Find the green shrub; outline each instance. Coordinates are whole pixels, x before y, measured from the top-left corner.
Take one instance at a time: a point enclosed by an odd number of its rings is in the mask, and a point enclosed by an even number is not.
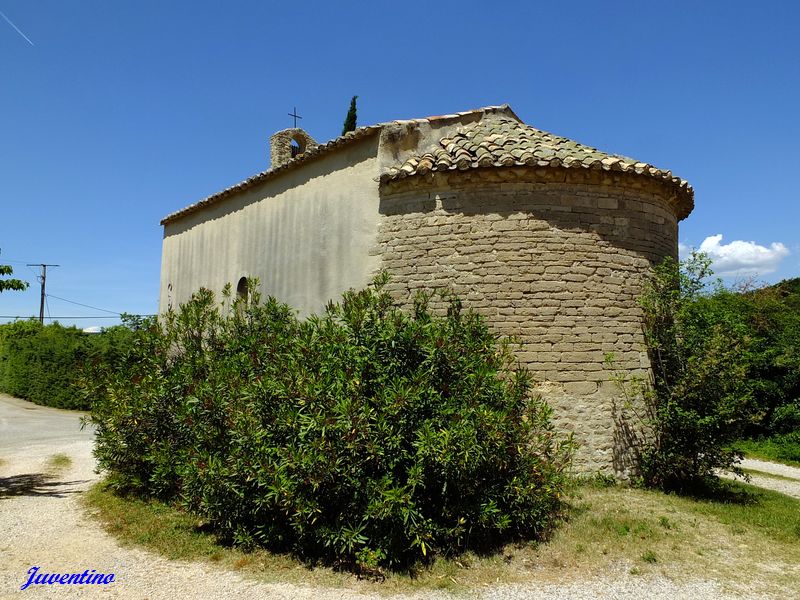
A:
[[[770,425],[771,431],[778,434],[788,434],[796,431],[800,432],[800,400],[793,403],[784,405],[777,407],[773,413]]]
[[[44,326],[37,321],[29,320],[0,325],[0,391],[43,405],[71,409],[89,409],[89,404],[76,385],[86,363],[102,361],[114,364],[124,353],[131,336],[130,328],[123,326],[113,327],[98,335],[88,335],[74,327],[64,327],[57,323]]]
[[[800,298],[797,291],[797,281],[788,280],[776,285],[757,289],[746,289],[738,293],[714,293],[703,300],[728,322],[734,322],[747,338],[748,344],[746,360],[748,364],[747,381],[751,387],[754,412],[745,432],[746,436],[757,437],[790,431],[783,418],[791,418],[789,406],[800,397]]]
[[[766,441],[774,448],[774,456],[779,461],[789,461],[796,464],[800,462],[800,430],[796,430],[791,432],[780,435],[774,435]]]
[[[718,286],[709,293],[699,294],[688,304],[699,328],[710,331],[721,324],[746,342],[742,347],[741,363],[746,365],[745,379],[751,392],[751,404],[750,419],[743,432],[746,437],[757,438],[790,431],[795,428],[797,410],[790,408],[800,396],[800,279],[782,281],[776,285],[758,288],[748,284],[739,286],[735,291]]]
[[[703,487],[716,477],[717,468],[741,472],[737,466],[742,454],[731,447],[750,423],[756,410],[748,376],[752,353],[752,340],[747,334],[747,328],[740,320],[728,318],[731,312],[716,309],[730,299],[724,289],[718,288],[711,303],[705,289],[704,279],[710,274],[709,262],[704,256],[694,255],[684,263],[668,260],[657,266],[646,283],[640,301],[645,317],[645,337],[653,373],[653,382],[633,382],[631,394],[644,398],[644,433],[639,450],[641,474],[646,485],[663,489],[687,491]]]
[[[220,307],[211,293],[203,289],[176,313],[168,313],[160,323],[151,322],[138,333],[129,360],[118,369],[87,381],[86,393],[96,397],[91,419],[97,428],[96,456],[115,488],[177,501],[209,522],[224,539],[243,546],[259,545],[363,572],[385,567],[399,568],[471,549],[487,550],[513,539],[540,537],[552,527],[562,508],[572,443],[555,435],[546,403],[531,394],[528,372],[515,370],[509,342],[496,338],[477,314],[463,311],[458,299],[446,295],[447,315],[433,316],[428,295],[419,295],[410,314],[393,307],[382,275],[369,290],[346,292],[341,303],[328,305],[324,314],[299,322],[288,307],[270,298],[262,304],[256,294],[229,305],[229,291]]]
[[[737,291],[727,289],[719,282],[708,286],[710,260],[697,253],[681,264],[671,259],[658,266],[646,283],[640,302],[645,314],[645,336],[653,372],[653,381],[617,379],[630,398],[644,398],[644,411],[639,413],[643,434],[640,438],[640,465],[644,484],[670,490],[686,490],[711,483],[717,469],[737,471],[742,449],[791,460],[795,446],[793,435],[800,426],[800,407],[795,399],[800,395],[800,279],[784,281],[777,285],[756,289],[744,285]]]

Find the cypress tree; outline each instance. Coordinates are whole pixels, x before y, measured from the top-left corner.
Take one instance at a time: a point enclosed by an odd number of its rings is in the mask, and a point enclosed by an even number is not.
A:
[[[353,96],[351,100],[350,106],[344,123],[342,134],[343,135],[350,131],[354,131],[356,128],[357,119],[356,102],[358,96]]]

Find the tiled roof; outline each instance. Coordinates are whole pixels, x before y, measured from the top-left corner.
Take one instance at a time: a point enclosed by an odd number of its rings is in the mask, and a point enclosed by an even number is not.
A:
[[[609,154],[566,138],[560,137],[529,126],[510,116],[496,115],[461,127],[454,135],[440,139],[436,148],[429,152],[408,158],[403,164],[392,168],[382,175],[382,181],[390,181],[434,171],[464,170],[485,167],[531,166],[595,169],[599,170],[627,172],[662,180],[675,186],[686,203],[686,215],[690,211],[693,200],[693,191],[688,182],[652,165],[622,156]]]
[[[507,104],[447,115],[382,123],[363,127],[308,150],[278,167],[264,171],[167,216],[160,223],[166,224],[302,165],[308,161],[357,140],[379,132],[386,127],[392,125],[432,124],[437,122],[454,121],[466,116],[483,115],[479,120],[458,128],[457,133],[441,139],[433,151],[409,158],[381,175],[381,182],[397,180],[410,176],[435,171],[461,170],[486,167],[531,166],[597,169],[627,172],[663,180],[675,186],[683,200],[682,218],[689,214],[693,205],[693,190],[687,182],[649,164],[624,157],[605,153],[577,142],[536,129],[521,122]]]

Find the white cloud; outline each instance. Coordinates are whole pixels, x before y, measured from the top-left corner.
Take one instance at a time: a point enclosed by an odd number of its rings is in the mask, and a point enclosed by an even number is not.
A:
[[[705,238],[698,250],[707,254],[713,261],[712,267],[716,275],[725,276],[738,276],[761,275],[773,272],[777,269],[780,261],[790,254],[789,249],[781,242],[772,242],[768,248],[751,241],[736,240],[726,244],[722,244],[722,233]],[[687,247],[681,243],[679,250],[682,255],[686,253]]]

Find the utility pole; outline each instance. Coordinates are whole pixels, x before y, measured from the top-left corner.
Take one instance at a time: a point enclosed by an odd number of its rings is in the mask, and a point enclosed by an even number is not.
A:
[[[27,264],[27,266],[37,266],[41,267],[41,274],[38,278],[41,284],[40,314],[39,319],[42,324],[44,320],[45,302],[45,294],[47,270],[47,266],[53,267],[57,267],[61,265],[53,264],[43,264],[41,263],[37,264]]]

